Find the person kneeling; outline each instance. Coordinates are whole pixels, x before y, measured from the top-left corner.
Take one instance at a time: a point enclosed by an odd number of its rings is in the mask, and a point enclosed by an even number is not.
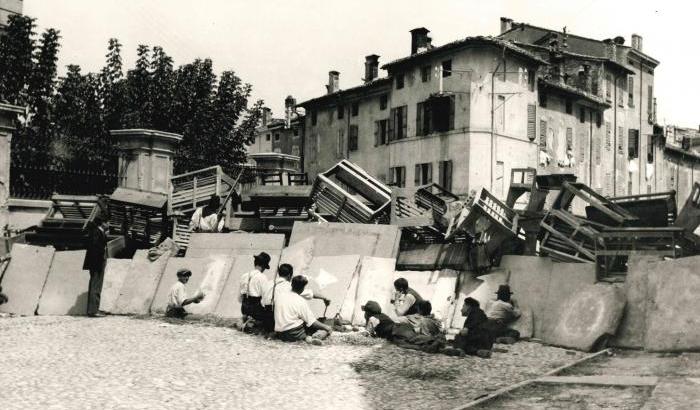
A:
[[[283,341],[291,342],[304,340],[309,343],[318,344],[322,344],[321,340],[325,339],[332,331],[331,327],[319,322],[308,305],[307,301],[301,295],[309,281],[303,276],[294,276],[291,281],[291,292],[281,292],[277,296],[274,306],[274,314],[275,330],[277,338]]]
[[[166,316],[173,318],[184,319],[188,313],[183,306],[193,303],[199,303],[205,296],[201,294],[191,298],[187,298],[186,295],[185,285],[189,280],[192,274],[190,270],[186,269],[180,269],[177,273],[178,280],[171,288],[168,298],[168,304],[166,310]]]

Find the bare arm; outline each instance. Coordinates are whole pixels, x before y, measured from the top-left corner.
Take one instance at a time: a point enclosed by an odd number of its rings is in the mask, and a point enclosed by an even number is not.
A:
[[[310,327],[317,330],[323,330],[329,333],[329,334],[332,333],[332,328],[329,326],[322,323],[317,320],[315,321],[314,321]]]

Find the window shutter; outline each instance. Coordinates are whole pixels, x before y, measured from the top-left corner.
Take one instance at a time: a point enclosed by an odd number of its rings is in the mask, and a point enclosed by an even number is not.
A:
[[[639,158],[639,131],[635,129],[628,129],[628,149],[629,155],[627,156],[631,159]]]
[[[606,122],[606,130],[605,143],[605,147],[606,151],[610,151],[611,149],[611,124],[610,122]]]
[[[388,120],[388,140],[392,142],[395,138],[394,137],[394,123],[396,115],[396,108],[392,109],[391,108],[390,116]]]
[[[420,185],[421,173],[421,166],[420,164],[416,164],[415,167],[414,182],[414,186],[418,186]]]
[[[566,130],[566,136],[567,150],[573,150],[573,131],[571,127],[568,127]]]
[[[403,106],[401,111],[402,119],[402,138],[407,138],[407,106]]]
[[[376,146],[380,145],[379,137],[380,135],[380,123],[379,121],[375,121],[374,140],[374,144],[375,148]]]
[[[579,140],[577,142],[579,162],[579,164],[583,164],[585,161],[585,143],[584,145],[585,139],[585,134],[581,133],[579,136]]]
[[[421,102],[417,104],[416,113],[416,135],[419,136],[425,135],[423,133],[423,108],[424,104],[425,103]]]
[[[451,159],[450,161],[446,161],[446,168],[445,172],[446,176],[445,180],[445,184],[444,188],[451,192],[452,188],[452,167],[453,165]]]
[[[427,166],[427,170],[426,183],[432,183],[433,178],[432,177],[432,163],[428,163]]]
[[[533,104],[529,104],[527,107],[527,136],[530,141],[534,141],[536,138],[536,106]]]
[[[540,136],[539,145],[541,149],[546,149],[547,145],[546,137],[547,127],[547,122],[543,120],[540,120]]]
[[[648,119],[651,124],[655,119],[654,117],[653,98],[653,87],[652,85],[648,85],[647,90],[647,105]]]
[[[450,105],[449,124],[449,130],[454,130],[455,126],[455,96],[453,95],[454,96],[450,96]]]
[[[595,134],[592,136],[594,144],[595,165],[600,165],[601,163],[601,153],[602,149],[601,138],[599,134]]]
[[[629,107],[634,107],[634,78],[632,75],[628,76],[628,95],[629,93],[628,103]]]
[[[624,129],[621,125],[618,128],[618,139],[617,137],[618,145],[617,149],[618,151],[618,155],[623,155],[624,153],[623,149],[624,147]]]

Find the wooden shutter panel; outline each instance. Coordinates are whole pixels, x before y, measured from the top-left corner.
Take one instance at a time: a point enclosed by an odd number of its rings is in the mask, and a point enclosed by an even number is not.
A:
[[[407,138],[407,106],[403,106],[401,111],[402,119],[402,138]]]
[[[390,114],[387,125],[388,127],[388,140],[392,142],[395,138],[394,137],[394,121],[396,114],[396,108],[392,108]]]
[[[617,149],[619,155],[623,155],[624,153],[624,129],[621,125],[618,128],[618,139],[617,137],[618,145]]]
[[[530,141],[534,141],[536,138],[536,106],[533,104],[529,104],[527,107],[527,136]]]
[[[445,184],[444,188],[451,192],[452,188],[452,161],[450,160],[451,161],[446,161],[445,172],[446,176],[445,180]]]
[[[606,130],[605,143],[605,147],[606,151],[610,151],[611,149],[611,124],[610,122],[606,122]]]
[[[426,183],[432,183],[433,178],[432,177],[432,163],[428,163],[427,166],[427,170]]]
[[[601,139],[599,134],[595,134],[591,137],[593,138],[594,148],[595,161],[595,165],[600,165],[601,163],[601,154],[602,148]]]
[[[450,105],[449,124],[449,130],[454,130],[455,126],[455,96],[453,95],[454,96],[450,96]]]
[[[424,104],[425,103],[421,102],[417,104],[416,113],[416,135],[419,136],[425,135],[423,133],[423,110]]]
[[[573,131],[571,127],[568,127],[566,130],[566,136],[567,150],[573,150]]]
[[[414,186],[419,186],[420,184],[420,179],[421,175],[420,170],[421,172],[421,166],[420,164],[416,164],[415,167],[414,182]]]
[[[546,138],[547,126],[547,122],[543,120],[540,120],[540,136],[539,145],[541,149],[546,149],[547,143]]]
[[[379,121],[375,121],[374,138],[374,145],[375,147],[379,145],[380,145],[379,136],[380,138],[380,123]]]

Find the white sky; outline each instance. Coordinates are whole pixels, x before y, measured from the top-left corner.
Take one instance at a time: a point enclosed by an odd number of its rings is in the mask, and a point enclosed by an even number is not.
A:
[[[598,39],[623,35],[629,46],[631,33],[643,35],[643,51],[661,62],[656,70],[655,91],[658,101],[658,121],[696,128],[700,122],[696,99],[700,92],[700,77],[694,72],[699,68],[697,7],[691,1],[607,0],[556,1],[394,0],[205,0],[24,0],[24,13],[38,19],[38,28],[54,27],[62,32],[60,66],[77,63],[86,71],[98,71],[103,64],[108,39],[115,36],[122,42],[125,67],[133,67],[137,44],[160,45],[174,58],[176,65],[187,63],[198,57],[211,57],[217,71],[232,69],[253,86],[254,98],[262,98],[277,117],[282,115],[284,97],[291,93],[300,101],[324,94],[329,69],[339,70],[341,89],[360,84],[364,71],[364,56],[373,53],[380,55],[380,64],[407,55],[410,51],[410,29],[423,26],[429,29],[436,46],[467,36],[499,34],[500,16],[558,30],[565,26],[570,33]]]

